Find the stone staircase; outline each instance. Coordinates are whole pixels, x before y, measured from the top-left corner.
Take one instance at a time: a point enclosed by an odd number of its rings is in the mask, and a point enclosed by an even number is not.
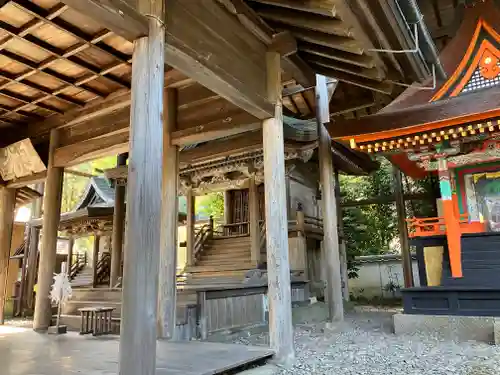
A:
[[[248,271],[256,268],[257,265],[251,261],[250,237],[246,235],[241,236],[221,237],[215,237],[207,240],[194,266],[186,267],[187,279],[188,284],[206,285],[211,284],[231,284],[243,282]]]
[[[112,329],[114,334],[119,334],[121,315],[122,289],[91,288],[78,288],[73,290],[72,298],[62,306],[61,324],[67,325],[69,331],[79,331],[81,325],[80,308],[99,307],[113,307],[112,320]],[[178,290],[177,301],[177,332],[178,338],[187,340],[194,337],[196,325],[196,292],[182,291]]]
[[[71,284],[72,288],[78,287],[82,287],[91,286],[92,284],[93,271],[91,267],[90,266],[86,266],[77,273],[76,274],[71,281]]]

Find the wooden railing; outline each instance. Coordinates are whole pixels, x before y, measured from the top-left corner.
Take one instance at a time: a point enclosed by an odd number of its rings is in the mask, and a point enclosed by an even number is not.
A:
[[[213,220],[211,217],[209,224],[206,224],[200,227],[196,233],[194,240],[193,257],[196,262],[202,254],[206,244],[208,240],[212,238],[214,233]]]
[[[96,283],[97,285],[109,280],[110,273],[111,255],[108,253],[103,253],[96,266],[97,271],[96,272]]]
[[[408,225],[409,237],[422,237],[440,235],[446,235],[446,225],[444,217],[432,217],[430,218],[411,218],[406,220]],[[459,217],[459,223],[463,233],[479,233],[485,231],[485,223],[475,222],[469,222],[469,214],[461,214]]]
[[[227,237],[234,236],[245,235],[249,234],[249,222],[242,222],[240,223],[222,224],[218,226],[215,232],[214,231],[214,236],[218,236]]]
[[[304,224],[313,226],[318,228],[322,228],[323,226],[323,219],[319,219],[321,218],[305,215],[304,216]]]
[[[82,253],[79,253],[73,254],[72,265],[69,271],[69,276],[70,280],[73,280],[82,269],[87,265],[88,261],[86,252]]]

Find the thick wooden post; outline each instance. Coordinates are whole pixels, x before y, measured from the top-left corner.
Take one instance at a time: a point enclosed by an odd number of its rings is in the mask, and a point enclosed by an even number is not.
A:
[[[401,173],[394,165],[393,168],[393,173],[394,189],[399,235],[400,239],[402,260],[404,283],[405,289],[413,286],[412,262],[408,238],[408,233],[406,219],[406,213]]]
[[[93,253],[92,264],[93,275],[92,278],[92,287],[95,288],[97,287],[97,283],[98,273],[97,266],[99,259],[100,240],[100,236],[96,234],[94,237]]]
[[[154,375],[156,366],[157,314],[158,284],[160,245],[163,124],[164,47],[165,29],[163,23],[163,1],[155,1],[139,0],[137,5],[140,12],[149,15],[149,35],[135,41],[133,54],[132,77],[131,119],[127,197],[127,226],[125,246],[123,285],[122,314],[119,357],[119,375]]]
[[[29,243],[28,272],[26,291],[27,295],[26,300],[28,309],[34,309],[34,297],[33,290],[37,273],[38,254],[38,250],[40,233],[39,229],[30,225],[29,234],[30,238]],[[32,206],[31,219],[40,218],[42,211],[42,199],[40,198],[33,202]],[[43,195],[44,191],[44,184],[37,184],[35,190],[36,190]]]
[[[281,78],[280,54],[268,51],[267,55],[268,91],[270,99],[275,105],[275,117],[263,121],[263,139],[264,161],[266,228],[268,281],[269,316],[270,345],[275,351],[277,360],[286,365],[290,364],[294,359],[293,330],[292,324],[290,270],[289,257],[287,209],[285,171],[283,121],[282,115]]]
[[[74,239],[75,238],[71,237],[68,240],[68,247],[67,262],[66,260],[67,265],[66,266],[67,274],[70,276],[73,255]]]
[[[53,280],[53,273],[55,272],[58,230],[61,210],[61,206],[63,175],[63,168],[58,167],[54,167],[54,152],[59,142],[59,134],[57,130],[52,130],[50,137],[49,156],[45,186],[43,205],[42,242],[41,246],[38,273],[38,278],[34,317],[33,329],[38,331],[45,330],[49,327],[51,318],[51,303],[49,297],[50,290]]]
[[[4,325],[4,309],[7,291],[7,283],[12,235],[12,231],[14,219],[15,203],[15,196],[16,192],[15,189],[8,189],[0,186],[0,325]]]
[[[319,144],[319,162],[322,192],[322,205],[324,238],[323,242],[326,265],[326,284],[325,299],[327,300],[329,315],[329,322],[340,321],[344,320],[340,258],[339,253],[339,241],[337,223],[337,212],[335,195],[334,172],[331,147],[331,139],[324,125],[325,123],[329,122],[328,105],[328,93],[326,81],[326,77],[317,74],[316,79],[316,104]]]
[[[339,244],[340,248],[341,272],[342,288],[342,292],[344,301],[350,301],[349,287],[347,249],[344,233],[343,218],[343,214],[341,204],[341,191],[340,186],[339,173],[338,169],[335,169],[335,196],[337,212]]]
[[[251,176],[249,183],[249,226],[251,241],[251,261],[257,266],[260,262],[260,237],[259,214],[259,196],[257,186],[255,180],[255,176]]]
[[[121,277],[123,245],[123,240],[125,224],[125,199],[126,189],[124,185],[116,184],[115,188],[114,207],[113,219],[112,240],[110,279],[110,288],[114,288],[117,284],[120,276]],[[126,161],[129,155],[125,154],[120,154],[117,158],[117,166],[121,166],[126,165]]]
[[[173,339],[176,325],[176,285],[178,233],[178,147],[171,144],[171,133],[176,130],[177,108],[177,89],[167,89],[164,101],[163,157],[162,202],[161,231],[160,260],[159,285],[158,312],[158,338]]]
[[[194,246],[195,230],[194,226],[195,222],[195,197],[192,189],[188,189],[186,194],[187,206],[186,236],[186,260],[187,266],[194,266]]]
[[[230,224],[231,222],[231,213],[230,196],[230,192],[231,191],[228,190],[224,191],[224,220],[225,224]]]

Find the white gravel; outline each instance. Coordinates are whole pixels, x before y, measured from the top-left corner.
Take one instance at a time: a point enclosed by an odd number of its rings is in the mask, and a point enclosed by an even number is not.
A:
[[[391,313],[383,312],[366,311],[350,314],[346,317],[346,321],[331,331],[325,330],[323,324],[303,324],[296,327],[294,337],[297,358],[293,367],[288,369],[277,369],[275,375],[317,375],[321,374],[358,375],[449,375],[500,375],[500,347],[474,342],[458,343],[426,335],[396,336],[392,334]],[[237,339],[240,344],[267,345],[269,335],[265,334]]]

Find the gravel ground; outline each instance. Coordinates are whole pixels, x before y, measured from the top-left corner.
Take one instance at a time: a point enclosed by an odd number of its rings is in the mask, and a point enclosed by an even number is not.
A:
[[[391,316],[394,312],[370,310],[347,314],[346,321],[331,331],[324,329],[323,323],[301,324],[296,326],[294,339],[297,359],[291,369],[278,369],[274,374],[315,375],[323,374],[360,375],[441,375],[445,374],[468,375],[500,375],[500,348],[477,342],[457,343],[437,337],[418,335],[395,336],[392,332]],[[239,339],[235,342],[251,345],[267,345],[269,335],[266,333]]]

